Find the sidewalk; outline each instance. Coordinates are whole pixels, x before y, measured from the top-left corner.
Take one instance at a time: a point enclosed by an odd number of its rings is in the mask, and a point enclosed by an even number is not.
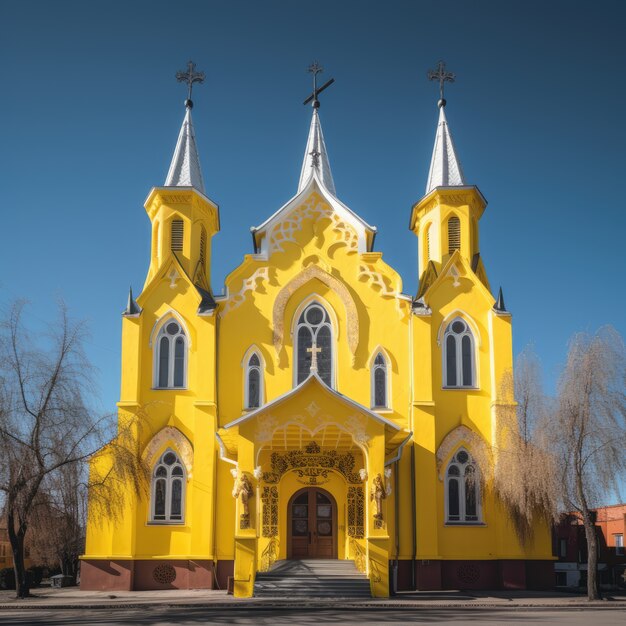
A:
[[[126,609],[157,605],[170,607],[201,606],[216,609],[231,608],[235,610],[256,608],[291,609],[295,607],[303,609],[334,608],[338,609],[427,608],[432,609],[485,607],[526,609],[535,608],[560,608],[564,609],[587,608],[626,609],[626,594],[607,593],[604,600],[592,603],[588,602],[585,596],[559,592],[507,591],[481,592],[461,592],[451,591],[429,592],[403,592],[390,598],[378,599],[331,599],[317,598],[292,600],[281,598],[260,598],[240,599],[227,595],[225,591],[193,590],[125,591],[111,592],[81,591],[77,588],[37,588],[32,591],[34,597],[24,600],[16,600],[14,591],[0,591],[0,609]]]

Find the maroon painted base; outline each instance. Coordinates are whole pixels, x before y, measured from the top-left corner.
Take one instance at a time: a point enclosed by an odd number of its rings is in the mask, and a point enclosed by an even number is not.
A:
[[[543,590],[555,588],[554,565],[552,561],[498,560],[415,561],[414,577],[411,576],[411,561],[398,561],[398,590],[402,591],[414,589],[427,591],[434,590],[479,590],[526,589]]]
[[[217,577],[212,560],[128,560],[119,561],[109,560],[82,560],[81,565],[81,590],[101,590],[112,591],[135,590],[184,589],[205,589],[222,588],[220,578],[220,566],[218,562]],[[228,571],[227,562],[226,567],[222,566],[222,571]],[[221,578],[225,578],[223,573]]]

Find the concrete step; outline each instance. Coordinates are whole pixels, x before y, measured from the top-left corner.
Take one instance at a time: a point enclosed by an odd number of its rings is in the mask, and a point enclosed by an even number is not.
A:
[[[371,597],[369,581],[366,576],[358,571],[352,561],[326,560],[293,560],[276,562],[270,571],[257,573],[255,582],[254,597],[329,598]]]

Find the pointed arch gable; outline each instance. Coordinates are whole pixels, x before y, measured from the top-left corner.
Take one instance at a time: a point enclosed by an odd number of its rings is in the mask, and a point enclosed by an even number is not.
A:
[[[437,450],[436,457],[437,470],[440,482],[444,479],[441,468],[445,468],[445,461],[460,447],[464,447],[478,460],[481,471],[486,472],[487,468],[484,463],[480,463],[480,459],[487,459],[489,456],[489,449],[487,444],[483,438],[465,425],[460,425],[452,430],[444,437]]]
[[[482,340],[477,323],[468,313],[460,309],[455,309],[446,315],[440,325],[437,334],[437,343],[441,347],[444,334],[448,326],[455,318],[460,317],[467,323],[473,333],[477,348],[481,347]]]
[[[292,295],[303,285],[315,278],[329,287],[337,294],[343,303],[346,310],[347,324],[347,334],[348,344],[353,356],[356,352],[359,341],[359,320],[356,305],[348,289],[340,280],[316,266],[312,265],[305,269],[281,289],[275,301],[273,311],[273,341],[276,351],[280,352],[284,344],[284,315],[287,304]]]
[[[192,473],[194,454],[192,445],[188,438],[177,428],[170,426],[166,426],[154,435],[152,439],[147,444],[142,454],[143,459],[152,466],[161,452],[168,446],[173,448],[178,454],[185,468],[187,479],[192,478]]]

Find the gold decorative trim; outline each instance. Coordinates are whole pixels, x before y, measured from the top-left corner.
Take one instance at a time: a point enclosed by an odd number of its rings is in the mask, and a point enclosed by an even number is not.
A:
[[[346,310],[347,320],[347,332],[348,344],[352,354],[356,353],[359,341],[359,320],[356,306],[347,287],[340,280],[316,266],[309,266],[282,288],[275,301],[273,311],[273,343],[278,354],[284,345],[284,316],[286,305],[293,294],[302,286],[311,280],[316,278],[334,291],[342,301]]]

